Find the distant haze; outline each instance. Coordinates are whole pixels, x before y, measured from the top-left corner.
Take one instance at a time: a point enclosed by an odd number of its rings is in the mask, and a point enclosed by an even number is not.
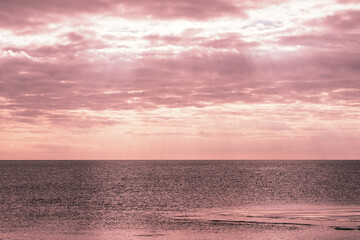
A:
[[[77,0],[31,1],[0,1],[0,159],[360,159],[360,4],[358,0],[292,0],[157,0],[153,1],[133,0]]]

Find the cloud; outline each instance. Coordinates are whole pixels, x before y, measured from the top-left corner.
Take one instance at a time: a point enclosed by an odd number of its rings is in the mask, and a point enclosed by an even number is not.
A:
[[[346,33],[340,35],[337,33],[325,33],[321,34],[309,34],[289,36],[280,37],[279,44],[298,46],[310,47],[327,49],[331,48],[332,51],[336,49],[343,49],[354,50],[352,49],[360,50],[360,42],[359,40],[360,34],[356,34]]]
[[[216,35],[214,38],[208,37],[188,36],[184,32],[181,36],[171,35],[148,35],[143,38],[148,40],[151,46],[164,46],[171,45],[178,46],[195,47],[199,47],[219,49],[235,49],[239,51],[246,50],[247,51],[253,47],[259,46],[260,44],[256,42],[251,42],[242,40],[242,36],[237,33],[229,33]]]
[[[60,16],[68,16],[76,14],[86,13],[103,12],[115,5],[113,1],[90,0],[88,1],[73,1],[69,0],[59,1],[54,0],[46,1],[37,1],[29,2],[25,0],[15,0],[13,1],[0,1],[0,27],[5,28],[13,28],[17,29],[22,28],[24,29],[29,28],[35,28],[41,25],[44,25],[49,23],[58,21]]]
[[[359,64],[359,35],[348,30],[356,29],[358,10],[337,11],[332,15],[327,15],[313,20],[320,26],[326,26],[323,32],[311,33],[289,29],[281,31],[272,29],[268,32],[249,35],[244,27],[241,33],[228,28],[216,29],[211,26],[190,29],[174,33],[165,30],[151,33],[137,30],[117,33],[109,31],[100,31],[92,25],[86,25],[85,19],[91,19],[92,14],[125,18],[143,15],[163,21],[181,18],[193,21],[209,19],[225,15],[229,18],[247,11],[260,9],[268,6],[271,2],[259,1],[255,2],[221,1],[216,0],[174,1],[162,0],[151,4],[146,1],[75,1],[39,1],[33,4],[18,0],[1,2],[3,16],[14,16],[6,20],[20,23],[14,29],[31,26],[16,19],[20,16],[25,21],[38,21],[40,25],[62,16],[69,17],[68,21],[73,21],[73,17],[82,23],[81,27],[65,28],[46,35],[52,42],[35,40],[46,37],[40,32],[25,44],[8,41],[1,48],[0,67],[7,70],[0,72],[0,96],[7,100],[0,104],[1,109],[16,111],[15,116],[36,111],[64,110],[69,111],[83,109],[95,111],[169,108],[196,107],[234,103],[291,103],[299,101],[316,103],[347,104],[353,105],[356,101],[359,85],[357,79]],[[249,22],[276,26],[281,29],[286,22],[254,19]],[[273,49],[292,48],[291,51],[272,52],[268,45],[272,45]],[[43,10],[38,20],[33,15]],[[12,30],[12,23],[6,26]],[[242,26],[250,26],[245,22]]]
[[[336,11],[334,14],[326,16],[321,18],[315,19],[310,21],[309,24],[316,24],[320,25],[336,30],[345,31],[349,31],[358,29],[360,26],[360,10],[344,10],[340,11]]]
[[[143,18],[162,19],[181,19],[204,20],[226,16],[231,16],[244,17],[247,10],[273,4],[282,1],[277,0],[267,1],[241,1],[219,0],[184,0],[180,1],[164,0],[160,0],[152,2],[141,0],[82,0],[76,1],[68,0],[58,1],[54,0],[29,2],[24,0],[15,0],[11,1],[0,1],[0,28],[14,29],[19,33],[30,34],[40,28],[44,32],[47,24],[59,22],[65,18],[80,18],[86,15],[95,14],[105,16],[114,16],[122,18],[145,19]]]
[[[75,42],[82,41],[83,44],[71,43],[67,45],[47,46],[30,49],[6,50],[14,52],[26,52],[26,55],[2,58],[0,65],[8,70],[1,73],[0,94],[7,99],[7,104],[2,104],[2,108],[21,111],[32,110],[75,110],[80,109],[103,110],[152,109],[163,107],[185,107],[192,106],[203,107],[209,104],[276,102],[294,102],[299,100],[307,102],[321,102],[324,97],[323,93],[327,93],[327,101],[348,100],[352,97],[356,98],[356,92],[360,87],[356,77],[360,68],[358,60],[360,54],[343,52],[316,52],[289,53],[282,57],[273,58],[269,55],[254,55],[249,51],[245,52],[221,51],[232,47],[232,41],[226,41],[222,47],[214,48],[210,44],[209,50],[203,49],[185,52],[167,58],[150,54],[129,63],[120,59],[114,62],[110,59],[98,58],[94,61],[89,61],[80,55],[94,44],[78,37]],[[280,38],[280,43],[286,45],[314,43],[313,39],[331,44],[332,38],[305,35]],[[345,88],[352,90],[346,99],[337,90]],[[55,56],[55,62],[38,60]],[[78,51],[80,56],[67,57]],[[339,69],[335,73],[332,69]],[[101,47],[106,44],[97,44]]]
[[[91,145],[101,140],[104,151],[95,156],[119,151],[118,142],[124,143],[123,157],[127,153],[138,154],[142,148],[150,153],[156,144],[159,153],[165,141],[169,152],[185,152],[177,146],[191,146],[191,152],[216,148],[219,155],[230,150],[239,155],[251,145],[255,152],[263,146],[265,152],[287,152],[287,147],[311,146],[311,139],[324,139],[328,136],[336,136],[340,139],[350,139],[358,132],[360,85],[358,80],[360,65],[359,18],[359,10],[352,1],[338,1],[331,5],[325,0],[301,2],[280,0],[276,1],[171,0],[147,1],[143,0],[33,1],[0,1],[0,26],[2,33],[0,40],[0,131],[12,140],[2,140],[2,149],[11,148],[14,153],[34,140],[35,145],[25,149],[38,152],[51,147],[46,147],[47,139],[53,139],[52,143],[67,142],[70,136],[76,136],[76,141]],[[74,152],[78,150],[60,146],[59,152]],[[314,148],[302,147],[302,151],[315,151]],[[43,148],[35,147],[36,144],[45,144]],[[335,141],[325,146],[334,146]]]

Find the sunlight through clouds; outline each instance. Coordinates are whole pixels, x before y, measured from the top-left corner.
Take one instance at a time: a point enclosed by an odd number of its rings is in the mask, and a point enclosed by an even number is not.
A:
[[[1,140],[0,159],[46,158],[39,146],[44,146],[51,158],[60,159],[74,154],[75,158],[96,158],[108,152],[105,158],[155,159],[160,157],[181,158],[231,158],[236,159],[259,158],[358,158],[360,151],[353,146],[359,142],[360,130],[357,126],[360,113],[359,57],[360,51],[359,33],[360,5],[355,1],[326,0],[310,1],[275,0],[271,1],[227,1],[213,0],[177,1],[161,0],[151,3],[138,0],[130,1],[67,1],[38,1],[34,3],[19,1],[0,1],[0,8],[5,13],[0,16],[0,134],[8,137]],[[313,141],[318,141],[322,153],[314,148]],[[331,151],[337,143],[343,150]],[[345,146],[344,142],[354,143]],[[123,143],[127,147],[119,148]]]

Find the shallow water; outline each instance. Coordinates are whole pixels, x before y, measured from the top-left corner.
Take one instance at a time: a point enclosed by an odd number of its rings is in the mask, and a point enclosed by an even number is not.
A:
[[[0,161],[0,239],[12,240],[39,239],[175,239],[345,239],[360,239],[360,161]]]

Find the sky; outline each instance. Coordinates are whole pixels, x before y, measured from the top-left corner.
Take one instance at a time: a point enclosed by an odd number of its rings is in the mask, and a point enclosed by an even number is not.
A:
[[[0,159],[360,159],[360,4],[358,0],[159,0],[150,1],[146,0],[1,0],[0,5]]]

